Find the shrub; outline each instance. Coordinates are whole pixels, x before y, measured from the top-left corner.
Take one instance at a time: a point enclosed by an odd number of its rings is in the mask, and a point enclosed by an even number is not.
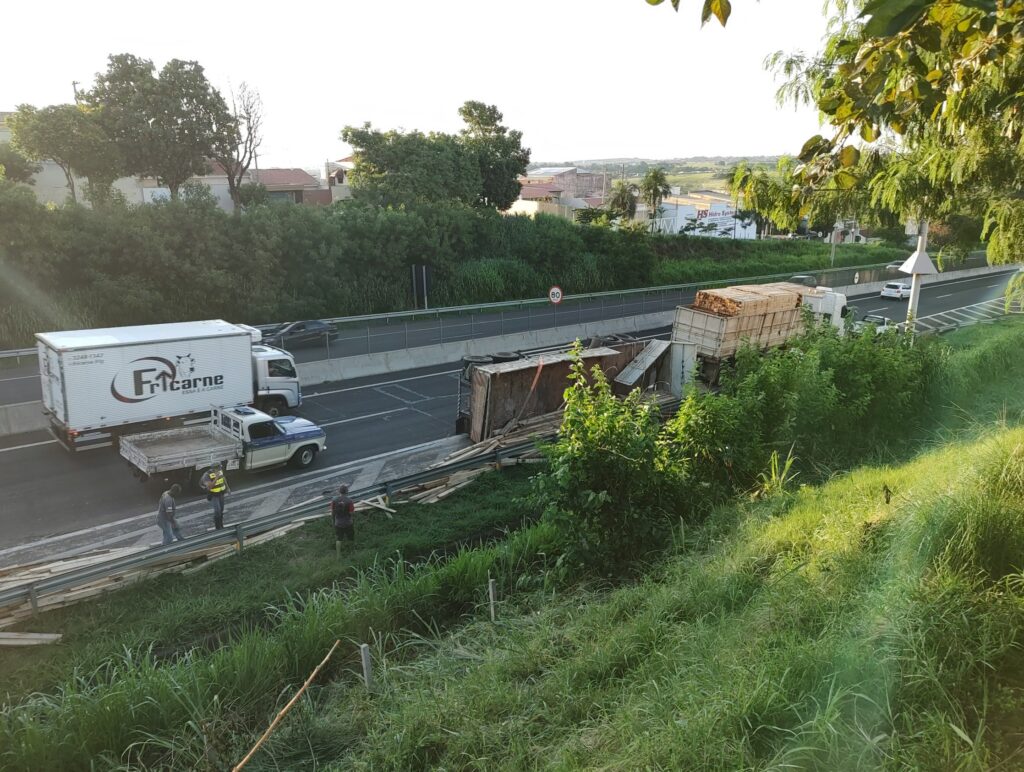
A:
[[[546,506],[544,517],[556,527],[563,541],[562,568],[571,575],[616,573],[653,547],[669,526],[684,499],[685,464],[669,452],[669,447],[659,436],[659,411],[638,389],[622,400],[615,398],[602,371],[596,365],[588,375],[581,359],[576,359],[570,377],[570,387],[566,390],[564,419],[556,442],[548,448],[549,470],[537,478],[538,492]]]

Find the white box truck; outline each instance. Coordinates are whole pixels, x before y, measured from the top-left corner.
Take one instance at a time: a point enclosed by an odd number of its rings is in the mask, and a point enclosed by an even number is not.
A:
[[[36,334],[43,402],[53,436],[69,450],[113,445],[117,435],[205,421],[214,407],[256,404],[275,415],[302,402],[293,356],[281,350],[258,344],[260,331],[220,320],[203,321]]]

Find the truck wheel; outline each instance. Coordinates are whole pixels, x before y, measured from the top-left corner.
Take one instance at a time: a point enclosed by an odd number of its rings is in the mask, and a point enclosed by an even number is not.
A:
[[[263,399],[260,404],[260,409],[272,417],[277,417],[285,414],[287,410],[287,405],[284,399],[279,397]]]
[[[312,464],[316,457],[318,450],[315,445],[309,445],[301,448],[294,454],[291,460],[292,466],[296,468],[306,468]]]

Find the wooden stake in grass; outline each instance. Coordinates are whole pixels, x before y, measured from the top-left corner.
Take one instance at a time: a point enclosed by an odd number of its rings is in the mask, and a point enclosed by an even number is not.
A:
[[[490,616],[492,622],[496,621],[496,580],[490,577],[488,589],[489,594]]]
[[[312,672],[298,691],[277,715],[264,733],[244,758],[233,768],[233,772],[239,772],[252,758],[261,746],[265,742],[276,727],[309,686],[319,672],[327,663],[340,644],[340,640],[336,640],[328,653]]]
[[[361,660],[364,680],[365,685],[367,689],[372,691],[374,687],[374,681],[372,669],[372,663],[370,649],[368,644],[364,643],[360,645]]]

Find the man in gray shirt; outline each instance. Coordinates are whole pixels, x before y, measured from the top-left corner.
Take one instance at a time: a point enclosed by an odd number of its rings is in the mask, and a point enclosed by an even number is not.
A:
[[[164,492],[159,500],[157,522],[163,533],[163,545],[170,544],[176,538],[179,542],[184,538],[181,533],[175,517],[176,513],[176,502],[175,497],[181,493],[181,487],[177,484],[173,484],[170,489]]]

